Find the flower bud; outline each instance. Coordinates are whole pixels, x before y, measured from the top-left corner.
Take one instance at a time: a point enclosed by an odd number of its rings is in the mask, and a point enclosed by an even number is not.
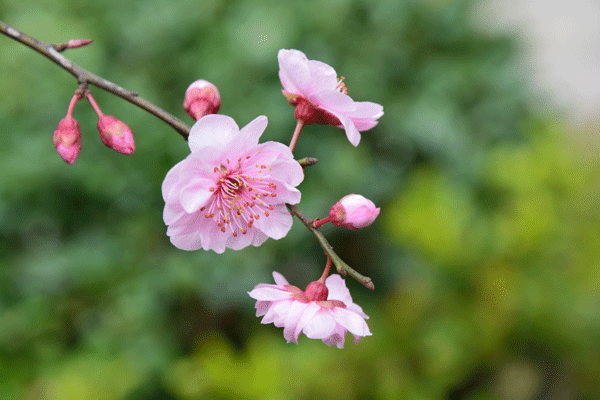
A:
[[[328,295],[329,291],[325,284],[318,281],[312,281],[307,287],[304,293],[306,297],[309,301],[323,301],[327,300]]]
[[[376,218],[379,214],[381,208],[376,208],[373,202],[360,195],[355,194],[351,194],[344,197],[330,209],[329,217],[331,222],[337,226],[353,230],[365,227],[373,223]]]
[[[69,116],[67,116],[59,122],[57,129],[54,133],[53,139],[54,145],[56,149],[65,162],[69,164],[73,164],[77,157],[81,149],[81,135],[78,123],[76,120]]]
[[[108,147],[122,154],[132,154],[135,150],[135,146],[132,132],[128,126],[123,122],[110,115],[102,115],[99,119],[98,124],[98,128],[102,142]]]
[[[195,120],[197,120],[206,115],[211,114],[216,114],[219,110],[221,103],[220,96],[216,86],[209,82],[204,80],[197,80],[190,85],[186,91],[183,106],[189,116]]]

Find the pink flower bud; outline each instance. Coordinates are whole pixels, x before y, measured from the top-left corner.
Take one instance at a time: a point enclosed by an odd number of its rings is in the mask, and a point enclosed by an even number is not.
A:
[[[309,301],[323,301],[327,300],[328,295],[329,291],[325,284],[318,281],[312,281],[307,287],[304,293],[306,297]]]
[[[57,129],[54,133],[53,139],[54,145],[56,149],[65,162],[69,164],[73,164],[77,157],[81,149],[81,135],[78,123],[76,120],[69,116],[67,116],[59,122]]]
[[[123,122],[110,115],[103,115],[99,117],[98,128],[102,142],[108,147],[120,153],[129,155],[135,151],[135,146],[132,132],[128,126]]]
[[[218,113],[221,103],[220,96],[216,86],[209,82],[204,80],[197,80],[190,85],[186,91],[183,106],[189,116],[195,120],[198,120],[204,116],[210,114],[214,114]]]
[[[376,218],[379,214],[381,208],[376,208],[373,202],[360,195],[355,194],[351,194],[344,197],[331,208],[329,216],[331,222],[337,226],[353,230],[365,227],[373,223]]]

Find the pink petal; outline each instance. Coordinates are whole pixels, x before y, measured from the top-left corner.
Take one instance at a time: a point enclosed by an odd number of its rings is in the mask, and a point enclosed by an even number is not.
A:
[[[202,246],[200,242],[200,233],[197,231],[188,234],[178,235],[171,235],[170,232],[173,228],[169,227],[166,234],[170,236],[171,242],[179,249],[191,251],[192,250],[199,250]]]
[[[293,219],[286,207],[282,204],[276,204],[274,210],[269,211],[269,216],[267,217],[263,216],[254,222],[254,226],[268,236],[276,240],[280,239],[286,236],[293,224]]]
[[[258,317],[263,315],[267,312],[270,307],[272,303],[269,301],[257,301],[255,306],[257,311],[256,312],[256,316]]]
[[[252,298],[262,301],[273,301],[282,300],[290,297],[290,292],[283,289],[279,288],[275,285],[269,285],[272,287],[266,287],[256,288],[252,290],[252,291],[248,293]]]
[[[299,94],[303,94],[311,82],[311,76],[310,69],[308,65],[308,60],[304,54],[297,50],[287,50],[283,49],[278,52],[278,58],[280,69],[279,71],[280,79],[285,90],[292,93]]]
[[[259,138],[263,133],[267,126],[268,122],[267,117],[263,115],[256,118],[240,130],[239,135],[239,140],[244,142],[247,148],[257,146]]]
[[[162,184],[162,189],[163,201],[167,202],[169,195],[174,188],[178,182],[180,171],[183,167],[187,159],[184,159],[171,168],[168,172]]]
[[[293,301],[287,312],[284,322],[284,336],[288,343],[293,342],[297,344],[297,340],[299,335],[295,331],[298,323],[303,313],[307,308],[309,304],[302,303],[298,301]]]
[[[327,64],[316,60],[309,60],[308,63],[311,75],[311,82],[306,88],[305,96],[307,97],[313,93],[325,90],[331,91],[335,91],[338,83],[337,75],[335,70]]]
[[[192,126],[188,139],[189,146],[192,152],[198,151],[205,148],[211,148],[220,150],[225,149],[229,146],[230,142],[237,138],[239,131],[239,127],[232,118],[224,115],[216,114],[211,114],[205,116],[200,119]]]
[[[281,286],[285,285],[289,285],[288,281],[283,277],[283,275],[275,271],[273,273],[274,282],[275,281],[277,285],[281,285]]]
[[[296,300],[289,299],[278,301],[273,303],[263,318],[264,319],[260,322],[264,324],[270,323],[274,323],[275,326],[280,327],[284,326],[285,320],[293,304],[297,302]]]
[[[332,90],[333,91],[322,91],[315,93],[308,97],[308,101],[326,111],[333,111],[345,113],[350,113],[356,111],[356,106],[354,101],[348,96],[340,92]]]
[[[210,190],[210,188],[215,186],[215,182],[202,176],[198,176],[185,183],[187,184],[180,189],[180,202],[185,212],[190,213],[196,212],[198,210],[207,203],[213,194]]]
[[[335,329],[329,337],[323,339],[323,343],[324,343],[329,346],[335,345],[340,349],[344,348],[345,338],[347,332],[344,328],[339,325],[336,325]]]
[[[330,336],[333,332],[337,324],[328,310],[321,310],[313,316],[304,327],[304,333],[308,338],[315,339],[324,339]]]
[[[356,336],[367,336],[371,335],[368,326],[363,318],[353,312],[346,309],[340,308],[335,308],[332,312],[336,322],[342,326]]]
[[[340,112],[336,111],[327,111],[339,119],[342,125],[345,130],[347,137],[351,144],[356,147],[360,143],[361,136],[359,132],[353,122],[350,118],[346,117],[346,115]]]
[[[353,303],[349,290],[346,286],[345,281],[340,275],[336,274],[332,274],[325,281],[328,291],[329,289],[328,300],[337,300],[341,301],[345,304],[348,305]]]
[[[371,102],[354,102],[356,109],[352,112],[347,115],[353,119],[377,119],[384,115],[383,106],[379,104]]]

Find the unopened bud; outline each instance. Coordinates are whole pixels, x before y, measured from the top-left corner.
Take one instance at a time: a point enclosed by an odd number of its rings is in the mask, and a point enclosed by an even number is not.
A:
[[[215,85],[205,80],[197,80],[190,85],[186,91],[183,106],[189,116],[195,120],[198,120],[202,117],[209,114],[216,114],[219,110],[221,102],[219,93]]]
[[[330,209],[329,217],[331,222],[337,226],[353,230],[365,227],[373,223],[376,218],[379,214],[381,208],[376,208],[373,202],[360,195],[355,194],[351,194],[344,197]]]
[[[98,128],[102,142],[108,147],[120,153],[129,155],[135,151],[135,146],[132,132],[128,126],[123,122],[111,115],[102,115],[99,119],[98,124]]]
[[[57,129],[54,133],[53,139],[54,145],[56,149],[65,162],[69,164],[73,164],[77,157],[81,149],[81,135],[78,122],[68,115],[59,122]]]
[[[309,301],[323,301],[327,300],[328,294],[328,289],[325,284],[318,281],[312,281],[307,287],[304,293],[306,297]]]

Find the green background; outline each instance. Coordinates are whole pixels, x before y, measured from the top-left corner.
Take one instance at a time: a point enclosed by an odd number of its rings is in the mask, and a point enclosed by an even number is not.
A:
[[[548,104],[535,107],[524,81],[531,75],[513,38],[473,28],[473,1],[349,0],[290,2],[256,0],[238,1],[37,1],[34,8],[16,0],[0,1],[0,19],[42,40],[57,43],[76,38],[94,38],[94,44],[64,54],[83,67],[140,95],[191,124],[181,105],[186,87],[195,79],[207,79],[218,86],[222,99],[221,111],[243,126],[259,115],[267,115],[270,123],[261,139],[289,143],[296,121],[278,80],[277,50],[292,47],[333,66],[345,79],[352,99],[381,103],[386,111],[376,128],[363,133],[360,145],[354,149],[338,127],[313,125],[305,127],[294,155],[318,157],[320,163],[307,169],[300,207],[310,218],[325,217],[331,205],[348,193],[361,193],[382,208],[374,225],[355,232],[324,226],[322,230],[342,258],[361,273],[372,276],[377,289],[372,293],[348,277],[346,281],[355,301],[365,309],[372,334],[355,347],[348,336],[344,350],[301,336],[298,345],[286,344],[281,329],[260,323],[247,292],[260,282],[271,283],[272,270],[280,271],[292,284],[302,287],[319,276],[326,260],[315,240],[298,220],[285,239],[222,254],[180,251],[169,243],[162,217],[161,183],[168,170],[190,152],[186,142],[168,125],[121,99],[92,87],[92,92],[104,113],[117,116],[132,128],[137,145],[134,155],[124,156],[106,148],[99,139],[94,111],[84,100],[77,104],[74,115],[82,129],[83,148],[74,166],[65,164],[52,146],[52,135],[77,85],[73,77],[37,53],[2,35],[0,42],[0,398],[5,399],[591,399],[600,398],[600,196],[597,127],[571,125]]]

